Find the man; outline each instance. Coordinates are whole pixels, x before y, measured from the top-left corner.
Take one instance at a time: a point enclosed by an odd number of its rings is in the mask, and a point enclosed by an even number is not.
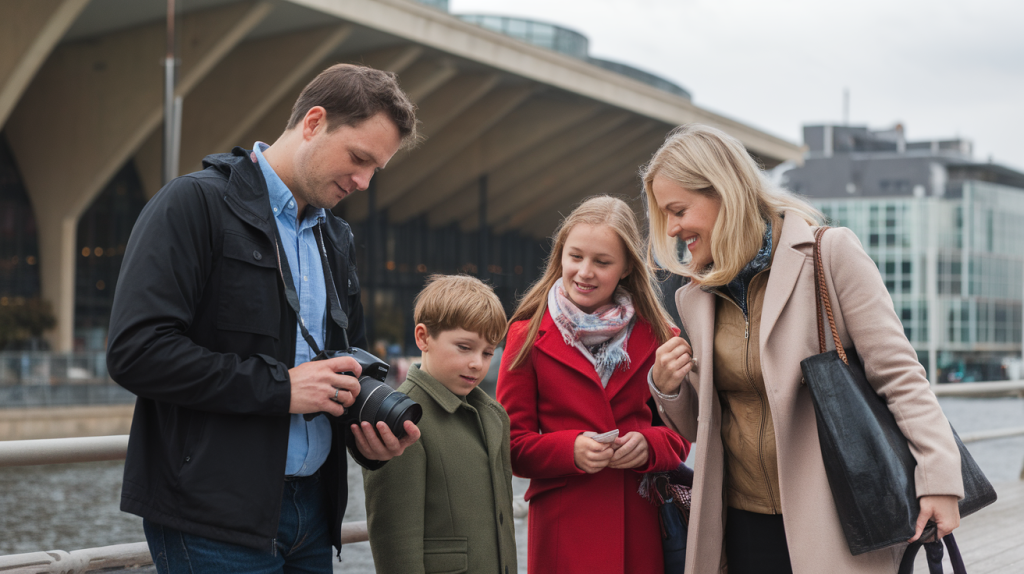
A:
[[[362,466],[374,470],[418,439],[420,431],[408,421],[401,441],[383,424],[348,425],[318,413],[342,416],[360,391],[357,379],[342,373],[359,373],[360,367],[350,356],[312,361],[319,350],[366,346],[352,231],[328,210],[354,191],[366,189],[375,171],[383,168],[398,149],[416,139],[414,108],[391,74],[360,66],[336,65],[324,71],[301,92],[284,133],[275,142],[206,157],[203,170],[174,179],[146,205],[132,232],[116,290],[109,337],[108,368],[113,379],[138,396],[126,460],[121,509],[143,517],[147,541],[159,572],[331,572],[331,544],[340,549],[340,529],[348,494],[345,446]],[[293,307],[286,296],[286,276],[297,297]]]

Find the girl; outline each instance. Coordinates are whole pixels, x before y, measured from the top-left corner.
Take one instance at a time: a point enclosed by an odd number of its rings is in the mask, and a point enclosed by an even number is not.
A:
[[[810,393],[801,383],[800,360],[819,353],[814,265],[811,256],[819,213],[804,201],[771,187],[741,143],[720,131],[695,124],[673,130],[645,170],[644,181],[649,208],[651,252],[664,268],[693,280],[675,294],[681,320],[693,346],[677,337],[660,347],[652,373],[652,391],[668,425],[699,444],[685,572],[772,573],[896,573],[904,545],[852,556],[842,531],[824,469]],[[959,454],[950,429],[900,323],[878,271],[850,229],[838,228],[826,232],[820,246],[828,290],[844,346],[857,348],[871,384],[886,400],[917,458],[916,486],[921,508],[915,540],[928,519],[936,521],[940,537],[959,525],[957,499],[963,495]],[[679,243],[685,243],[691,259],[684,265],[677,257]]]
[[[642,472],[676,470],[690,445],[666,427],[652,427],[647,378],[657,347],[673,335],[671,322],[659,301],[642,255],[642,243],[634,214],[623,201],[607,196],[591,198],[574,210],[557,229],[545,273],[526,294],[512,318],[497,385],[497,397],[510,416],[512,468],[517,475],[529,478],[528,568],[529,572],[663,574],[660,528],[656,508],[637,493]],[[610,442],[600,442],[591,436],[617,430],[619,435]]]

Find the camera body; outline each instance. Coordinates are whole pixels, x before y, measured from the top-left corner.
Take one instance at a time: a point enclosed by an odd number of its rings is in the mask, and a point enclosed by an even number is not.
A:
[[[348,423],[358,424],[365,421],[376,427],[376,423],[382,421],[386,423],[395,437],[400,439],[405,435],[404,422],[409,419],[415,424],[422,418],[422,407],[406,395],[393,389],[384,382],[390,367],[387,363],[363,349],[353,347],[345,351],[334,351],[326,350],[317,355],[313,360],[322,360],[340,357],[353,357],[361,367],[361,372],[358,378],[360,389],[352,406],[348,407],[345,414],[340,418]],[[304,415],[308,421],[317,415]],[[342,372],[343,375],[356,376],[351,372]]]

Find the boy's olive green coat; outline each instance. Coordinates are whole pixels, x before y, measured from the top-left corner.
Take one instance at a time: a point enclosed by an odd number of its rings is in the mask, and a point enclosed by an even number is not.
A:
[[[517,569],[512,497],[508,415],[499,404],[478,388],[473,389],[464,401],[414,364],[400,389],[423,407],[423,416],[418,425],[423,436],[400,455],[375,472],[364,472],[365,497],[370,543],[378,574],[455,573],[461,572],[515,574]]]

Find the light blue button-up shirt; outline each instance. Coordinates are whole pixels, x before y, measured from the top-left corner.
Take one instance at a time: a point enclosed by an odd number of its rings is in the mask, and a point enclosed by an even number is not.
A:
[[[254,151],[268,187],[270,203],[281,238],[281,255],[287,259],[300,304],[300,311],[307,329],[319,347],[323,350],[326,319],[326,289],[319,249],[314,234],[318,218],[326,216],[322,208],[307,207],[305,215],[300,222],[294,196],[261,153],[270,146],[262,142],[255,142]],[[301,414],[291,414],[286,467],[286,476],[309,476],[316,472],[327,458],[331,445],[331,430],[329,421],[324,415],[307,422]],[[295,366],[310,361],[315,354],[302,336],[297,324],[296,333]]]

